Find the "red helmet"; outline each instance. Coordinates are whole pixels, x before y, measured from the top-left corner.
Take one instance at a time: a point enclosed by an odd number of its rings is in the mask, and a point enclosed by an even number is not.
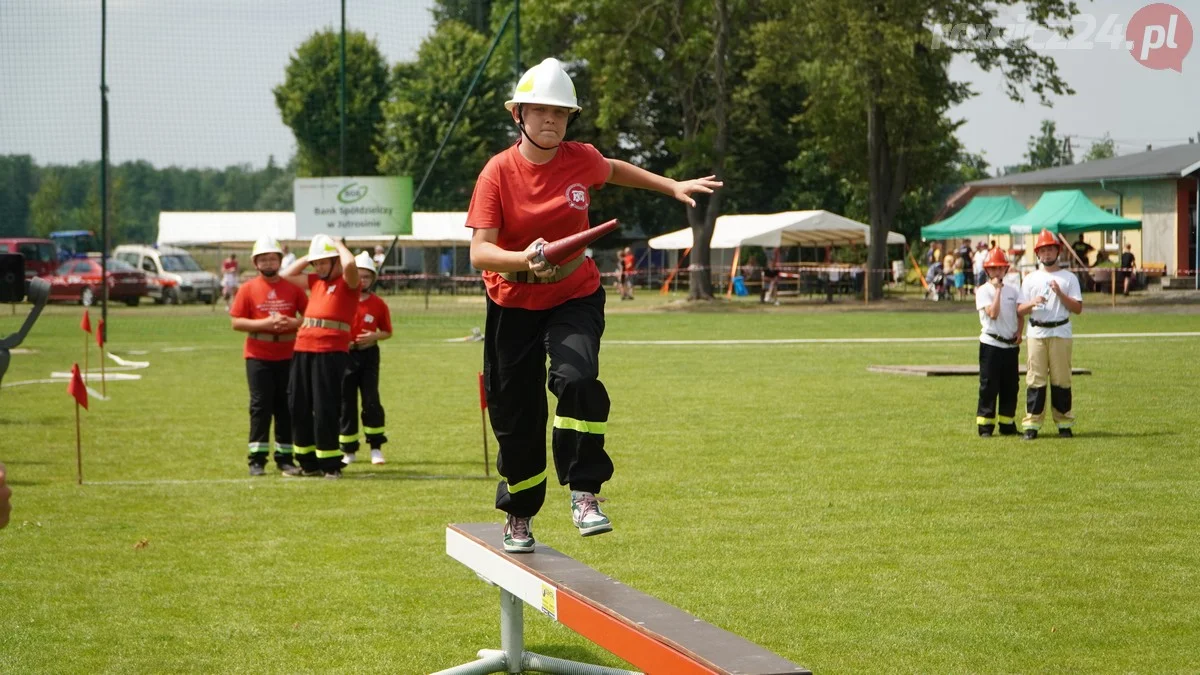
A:
[[[1034,246],[1035,253],[1040,249],[1049,246],[1059,246],[1059,243],[1056,237],[1046,229],[1043,229],[1038,236]]]
[[[999,267],[1009,267],[1009,262],[1004,252],[999,246],[990,251],[983,265],[984,268]]]

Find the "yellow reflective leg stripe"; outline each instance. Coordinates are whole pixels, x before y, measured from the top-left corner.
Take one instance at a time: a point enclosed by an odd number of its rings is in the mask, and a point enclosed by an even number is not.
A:
[[[276,447],[276,452],[280,454],[293,454],[293,447],[289,444],[278,444]]]
[[[270,444],[262,442],[252,442],[248,444],[248,447],[251,452],[258,450],[264,451],[270,449]]]
[[[365,427],[364,425],[363,430],[365,434],[376,435],[383,435],[385,432],[385,427]]]
[[[542,472],[526,480],[515,483],[508,484],[508,492],[511,494],[530,489],[542,483],[546,480],[546,470],[543,470]]]
[[[992,425],[996,422],[995,418],[989,418],[981,417],[977,416],[976,421],[977,425]]]
[[[317,459],[323,459],[342,456],[343,454],[341,450],[324,450],[316,449],[315,452]]]
[[[1013,417],[998,416],[998,420],[1000,424],[1014,424],[1015,421]]]
[[[355,442],[359,440],[358,434],[350,435],[339,435],[338,439],[340,443],[350,443]]]
[[[555,415],[553,422],[554,428],[572,430],[582,433],[602,434],[606,434],[606,422],[593,422]]]
[[[294,446],[294,454],[311,454],[317,451],[316,450],[315,446]]]

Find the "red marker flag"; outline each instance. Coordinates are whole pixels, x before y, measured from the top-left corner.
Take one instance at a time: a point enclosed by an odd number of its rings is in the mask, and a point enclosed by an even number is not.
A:
[[[486,394],[483,377],[483,372],[478,372],[478,381],[480,404],[480,409],[483,410],[487,409],[487,403]]]
[[[98,320],[97,328],[95,334],[97,343],[99,347],[103,349],[104,343],[105,323],[103,319]]]
[[[78,405],[81,405],[84,409],[88,409],[88,394],[77,362],[72,368],[72,377],[67,390],[70,395],[74,398]]]
[[[87,333],[91,333],[92,329],[88,310],[85,309],[85,311],[81,321],[80,327],[83,331]]]

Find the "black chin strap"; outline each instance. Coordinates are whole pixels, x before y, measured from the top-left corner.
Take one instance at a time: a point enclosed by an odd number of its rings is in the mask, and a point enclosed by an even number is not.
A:
[[[552,150],[558,147],[557,145],[548,147],[542,146],[532,139],[532,137],[527,133],[523,116],[523,104],[518,104],[517,106],[519,123],[518,126],[522,134],[531,144],[540,149],[545,151]],[[567,124],[568,129],[571,122],[578,118],[580,112],[576,111],[569,116]],[[564,131],[564,139],[565,137],[565,130]]]

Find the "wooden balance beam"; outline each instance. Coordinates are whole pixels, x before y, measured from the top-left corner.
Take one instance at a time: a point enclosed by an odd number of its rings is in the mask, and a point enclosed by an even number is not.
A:
[[[501,650],[479,650],[479,660],[434,675],[476,675],[530,671],[571,675],[632,675],[630,671],[573,662],[523,651],[523,604],[527,604],[651,675],[810,675],[808,670],[740,637],[705,622],[662,601],[635,590],[539,542],[533,554],[509,554],[503,550],[501,524],[451,524],[446,531],[446,553],[472,570],[482,579],[501,588]]]

